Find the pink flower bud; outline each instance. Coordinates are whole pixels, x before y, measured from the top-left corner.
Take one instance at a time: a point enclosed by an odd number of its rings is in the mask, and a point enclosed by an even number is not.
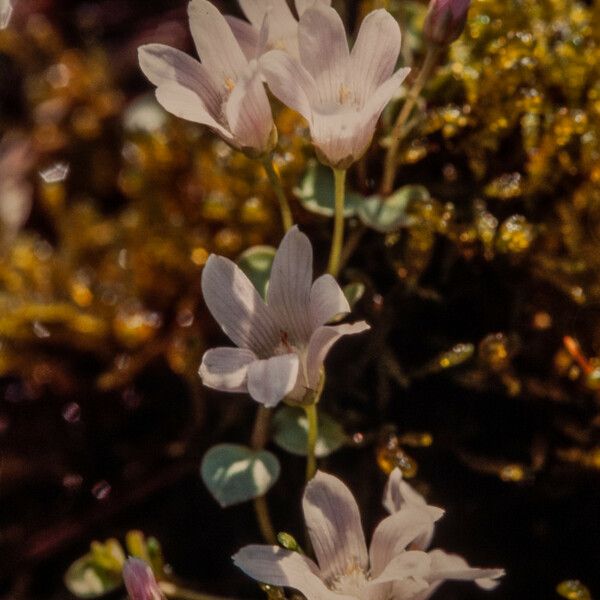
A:
[[[445,46],[450,44],[460,36],[464,29],[470,4],[470,0],[431,0],[425,22],[424,29],[425,36],[429,43],[439,46]]]
[[[130,600],[164,600],[164,596],[160,590],[150,566],[142,560],[135,558],[129,558],[126,563],[123,572],[123,577]]]

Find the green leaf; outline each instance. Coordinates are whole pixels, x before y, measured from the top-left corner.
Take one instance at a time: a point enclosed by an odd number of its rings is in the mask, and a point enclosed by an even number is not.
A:
[[[330,217],[334,216],[335,198],[335,194],[333,174],[331,169],[315,161],[310,161],[306,172],[302,180],[300,187],[295,190],[296,195],[305,209],[315,214]],[[344,213],[347,218],[356,214],[358,208],[363,201],[363,196],[358,193],[346,190],[345,209]]]
[[[356,304],[363,296],[365,292],[365,285],[360,282],[354,282],[347,285],[343,288],[343,292],[349,304],[352,310]]]
[[[272,424],[274,442],[283,449],[293,454],[302,456],[306,456],[308,422],[303,409],[294,407],[284,406],[276,412]],[[318,435],[316,446],[316,457],[323,457],[327,456],[343,446],[347,441],[347,436],[340,424],[331,417],[319,410]]]
[[[86,599],[99,598],[121,587],[122,585],[122,579],[119,573],[102,569],[96,562],[91,553],[85,555],[71,564],[64,576],[64,581],[66,586],[71,593],[77,597]]]
[[[240,255],[236,261],[241,270],[245,273],[264,299],[266,298],[266,292],[272,265],[276,249],[270,246],[263,245],[255,246],[249,248]]]
[[[399,189],[390,196],[386,198],[376,195],[370,197],[363,201],[359,209],[358,214],[361,220],[365,225],[382,233],[387,233],[409,224],[410,220],[407,214],[407,210],[412,202],[429,198],[429,192],[425,187],[417,185],[409,185]]]
[[[201,466],[201,475],[205,484],[213,496],[223,508],[248,501],[254,498],[264,495],[278,479],[280,472],[279,460],[271,453],[265,450],[257,451],[242,445],[232,444],[221,444],[213,447],[205,454]]]

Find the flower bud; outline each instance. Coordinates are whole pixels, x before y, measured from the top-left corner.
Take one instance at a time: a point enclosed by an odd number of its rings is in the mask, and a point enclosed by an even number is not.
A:
[[[127,561],[123,571],[123,578],[130,600],[164,600],[164,596],[160,590],[159,586],[149,565],[141,559],[135,558],[129,558]]]
[[[463,31],[466,23],[468,11],[470,6],[470,0],[430,0],[429,9],[426,18],[424,26],[425,37],[429,43],[438,46],[447,46],[457,39]]]

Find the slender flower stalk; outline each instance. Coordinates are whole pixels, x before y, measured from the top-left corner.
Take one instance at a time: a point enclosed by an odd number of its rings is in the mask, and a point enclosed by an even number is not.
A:
[[[260,404],[257,409],[251,440],[251,447],[255,450],[262,450],[268,442],[272,410]],[[259,528],[263,537],[267,543],[275,544],[277,539],[270,515],[267,501],[265,496],[261,496],[254,499],[254,508]]]
[[[262,161],[265,171],[278,200],[282,221],[284,232],[287,232],[293,225],[293,218],[290,206],[287,199],[282,183],[281,179],[275,167],[272,156],[265,156]]]
[[[387,196],[393,191],[394,181],[396,176],[398,151],[404,135],[404,127],[416,104],[426,83],[430,76],[439,56],[440,51],[438,47],[434,46],[430,46],[428,50],[422,67],[416,79],[408,93],[407,97],[394,125],[390,138],[390,144],[387,150],[384,166],[384,171],[381,189],[382,195]]]
[[[335,189],[334,229],[328,267],[328,273],[337,278],[340,268],[340,262],[344,239],[345,209],[345,187],[347,170],[343,169],[333,169]]]
[[[208,350],[203,357],[199,373],[205,385],[217,390],[240,393],[249,393],[253,399],[267,407],[273,407],[285,398],[296,403],[310,403],[321,379],[321,369],[327,354],[336,341],[345,335],[358,334],[370,328],[364,321],[353,324],[325,325],[336,316],[349,314],[350,307],[340,287],[331,275],[327,274],[312,282],[313,254],[310,240],[294,226],[285,235],[274,258],[268,289],[266,303],[240,268],[227,258],[210,255],[202,274],[202,291],[208,308],[223,330],[238,347],[223,347]]]
[[[311,404],[304,407],[308,423],[307,440],[307,453],[306,476],[306,482],[310,481],[315,476],[317,468],[316,453],[316,445],[318,437],[318,412],[316,404]]]

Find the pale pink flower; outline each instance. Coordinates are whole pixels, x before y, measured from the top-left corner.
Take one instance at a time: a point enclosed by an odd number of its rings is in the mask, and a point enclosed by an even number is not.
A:
[[[271,108],[256,61],[248,61],[225,19],[208,0],[192,0],[188,6],[189,21],[192,34],[201,63],[190,56],[176,49],[160,44],[148,44],[139,48],[139,61],[141,69],[149,80],[157,86],[156,95],[158,102],[168,111],[181,118],[206,125],[232,146],[252,154],[259,155],[272,150],[276,137]]]
[[[440,549],[427,551],[431,561],[431,570],[424,578],[429,586],[414,596],[407,596],[412,600],[427,600],[445,580],[473,580],[480,587],[487,590],[494,589],[498,584],[497,579],[505,574],[502,569],[483,569],[470,567],[464,558],[454,554],[450,554]],[[397,468],[390,475],[384,492],[383,505],[392,515],[400,513],[405,510],[417,507],[422,509],[435,511],[439,509],[427,505],[426,500],[407,483],[403,480],[401,471]],[[433,519],[429,527],[424,530],[412,543],[410,548],[426,551],[430,545],[434,532],[434,524]],[[394,598],[405,598],[401,588],[393,594]]]
[[[333,8],[318,3],[303,13],[298,25],[299,59],[281,50],[272,50],[260,58],[261,70],[273,94],[286,105],[300,113],[308,122],[313,142],[320,160],[335,168],[346,168],[364,154],[371,142],[379,116],[408,73],[409,68],[394,70],[400,51],[401,35],[398,23],[387,11],[381,9],[371,12],[363,21],[358,36],[351,52],[341,18]]]
[[[383,520],[374,531],[369,550],[366,545],[358,506],[349,489],[337,478],[319,471],[307,485],[303,497],[303,513],[318,565],[304,555],[274,546],[252,545],[242,548],[233,558],[235,564],[249,576],[261,582],[298,590],[309,600],[386,600],[397,597],[390,595],[394,585],[403,585],[407,593],[397,598],[409,598],[429,587],[425,578],[431,570],[431,559],[427,553],[417,550],[406,550],[410,543],[431,526],[432,520],[440,517],[444,512],[437,508],[435,513],[416,507],[410,507]]]
[[[376,527],[368,552],[366,546],[358,507],[350,491],[339,479],[321,472],[307,485],[303,499],[303,508],[305,520],[318,564],[303,555],[274,546],[251,545],[243,548],[233,557],[235,564],[249,576],[263,583],[296,589],[309,600],[426,600],[445,579],[475,580],[484,587],[490,587],[493,579],[501,576],[504,571],[497,569],[471,569],[462,558],[437,550],[425,553],[418,543],[427,539],[436,522],[443,514],[443,510],[426,504],[423,498],[402,481],[397,470],[390,477],[384,497],[384,504],[395,510]]]
[[[142,560],[137,558],[129,558],[126,562],[123,572],[123,578],[130,600],[166,600],[160,589],[150,566]]]
[[[466,23],[468,11],[472,0],[431,0],[424,25],[424,33],[427,40],[432,44],[439,46],[449,45],[459,37],[463,31]]]
[[[31,212],[33,196],[33,187],[26,178],[33,161],[33,153],[30,141],[17,134],[7,134],[0,142],[0,238],[10,241],[18,232],[27,220]]]
[[[3,29],[7,27],[9,23],[13,10],[10,0],[0,0],[0,29]]]
[[[276,48],[287,51],[297,57],[299,53],[298,46],[298,21],[292,13],[286,0],[237,0],[248,22],[233,16],[226,16],[234,34],[246,56],[250,60],[258,57],[265,52]],[[332,0],[295,0],[295,5],[298,16],[302,16],[305,11],[317,2],[329,6]],[[268,14],[268,30],[266,34],[262,27]]]
[[[300,402],[308,391],[317,389],[321,375],[321,368],[328,352],[335,342],[344,335],[361,333],[370,327],[363,321],[352,324],[326,325],[333,317],[351,312],[348,302],[335,279],[329,275],[323,275],[313,282],[313,254],[310,240],[294,226],[284,237],[274,259],[265,303],[251,282],[236,264],[224,257],[213,255],[209,257],[202,274],[202,289],[205,301],[210,311],[223,330],[238,347],[223,347],[211,349],[204,354],[199,372],[205,386],[222,391],[248,393],[256,401],[270,408],[286,397]]]

